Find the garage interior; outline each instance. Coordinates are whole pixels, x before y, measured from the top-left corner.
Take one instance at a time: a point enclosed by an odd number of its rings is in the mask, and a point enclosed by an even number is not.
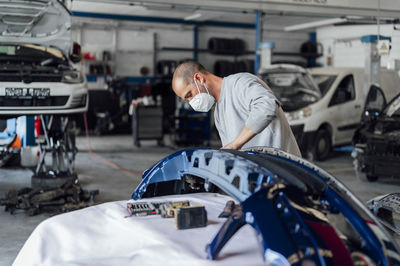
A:
[[[318,92],[317,98],[298,107],[289,106],[296,101],[281,94],[279,98],[304,158],[334,176],[365,204],[377,196],[400,192],[399,170],[400,126],[394,121],[398,130],[389,137],[382,137],[365,160],[360,161],[358,156],[366,156],[366,125],[375,119],[365,103],[370,97],[376,98],[377,91],[382,93],[387,104],[400,93],[400,3],[396,0],[271,0],[249,1],[223,0],[205,1],[159,0],[139,1],[117,0],[65,0],[61,3],[70,11],[70,46],[75,48],[80,60],[72,63],[74,67],[86,80],[88,95],[88,107],[86,111],[69,115],[68,129],[57,131],[49,125],[51,113],[24,116],[0,110],[0,160],[0,199],[6,198],[10,190],[19,190],[33,185],[33,175],[41,182],[41,174],[54,174],[54,167],[78,177],[82,189],[98,192],[85,207],[109,202],[129,200],[142,179],[142,173],[167,156],[185,148],[210,147],[218,151],[222,146],[214,121],[213,112],[197,113],[185,102],[177,97],[172,90],[172,76],[177,66],[186,60],[198,61],[207,69],[221,77],[241,72],[256,74],[274,90],[274,86],[292,87],[294,82],[289,75],[294,72],[309,76]],[[25,210],[17,209],[12,213],[0,210],[0,265],[12,265],[24,244],[37,226],[54,215],[47,212],[31,215]],[[337,98],[329,103],[329,111],[314,106],[330,95]],[[335,86],[352,90],[342,97],[329,90]],[[313,134],[306,135],[309,119],[318,124]],[[15,136],[22,140],[17,148],[8,141]],[[67,144],[57,146],[64,136],[68,136]],[[58,147],[62,147],[64,155],[54,154]],[[389,162],[391,166],[382,166],[381,160]],[[391,236],[400,244],[396,233]],[[54,117],[55,124],[64,122]],[[368,93],[377,86],[373,96]],[[283,73],[282,79],[277,78],[277,73]],[[380,113],[385,109],[372,109]],[[15,127],[11,133],[10,124]],[[3,34],[1,40],[8,37]]]

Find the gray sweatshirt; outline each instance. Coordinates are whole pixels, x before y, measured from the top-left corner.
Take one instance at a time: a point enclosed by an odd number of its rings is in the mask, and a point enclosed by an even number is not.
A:
[[[277,148],[301,157],[300,151],[282,108],[269,87],[261,80],[257,77],[249,73],[238,73],[224,78],[222,84],[220,97],[215,106],[214,116],[215,120],[215,124],[220,136],[223,145],[230,143],[237,137],[245,125],[248,128],[258,134],[249,141],[242,148],[258,146],[265,146]]]

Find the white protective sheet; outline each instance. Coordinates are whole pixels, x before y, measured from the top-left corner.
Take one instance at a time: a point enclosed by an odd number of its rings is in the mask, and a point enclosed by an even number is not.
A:
[[[157,216],[133,217],[127,217],[126,201],[111,202],[56,216],[46,220],[37,226],[20,251],[13,264],[15,266],[42,265],[40,266],[85,265],[116,265],[120,266],[131,265],[265,265],[262,259],[262,253],[253,228],[248,225],[244,226],[227,244],[222,250],[217,261],[211,261],[206,259],[205,245],[210,243],[225,220],[217,217],[230,197],[218,194],[205,193],[177,195],[140,200],[157,202],[167,201],[189,200],[192,206],[205,205],[208,217],[208,225],[203,228],[180,230],[175,229],[174,219]]]

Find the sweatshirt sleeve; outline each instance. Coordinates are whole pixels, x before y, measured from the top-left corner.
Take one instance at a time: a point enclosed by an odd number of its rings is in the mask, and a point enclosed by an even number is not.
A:
[[[270,123],[270,122],[276,118],[276,109],[277,101],[274,95],[264,86],[268,86],[260,82],[260,81],[255,80],[245,85],[244,94],[244,98],[249,107],[250,112],[245,124],[247,128],[248,128],[257,134],[266,128]]]

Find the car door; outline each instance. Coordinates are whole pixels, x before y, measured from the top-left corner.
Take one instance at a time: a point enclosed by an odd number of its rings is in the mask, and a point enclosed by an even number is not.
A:
[[[361,109],[361,102],[357,99],[354,78],[355,77],[351,74],[344,76],[340,82],[335,91],[332,97],[328,106],[330,115],[330,121],[334,128],[334,145],[342,144],[351,142],[355,129],[359,126],[360,121]]]
[[[365,103],[365,107],[361,117],[361,121],[364,122],[370,119],[371,116],[376,116],[380,114],[385,106],[387,105],[386,99],[382,90],[379,86],[373,84],[372,86],[371,84]]]

